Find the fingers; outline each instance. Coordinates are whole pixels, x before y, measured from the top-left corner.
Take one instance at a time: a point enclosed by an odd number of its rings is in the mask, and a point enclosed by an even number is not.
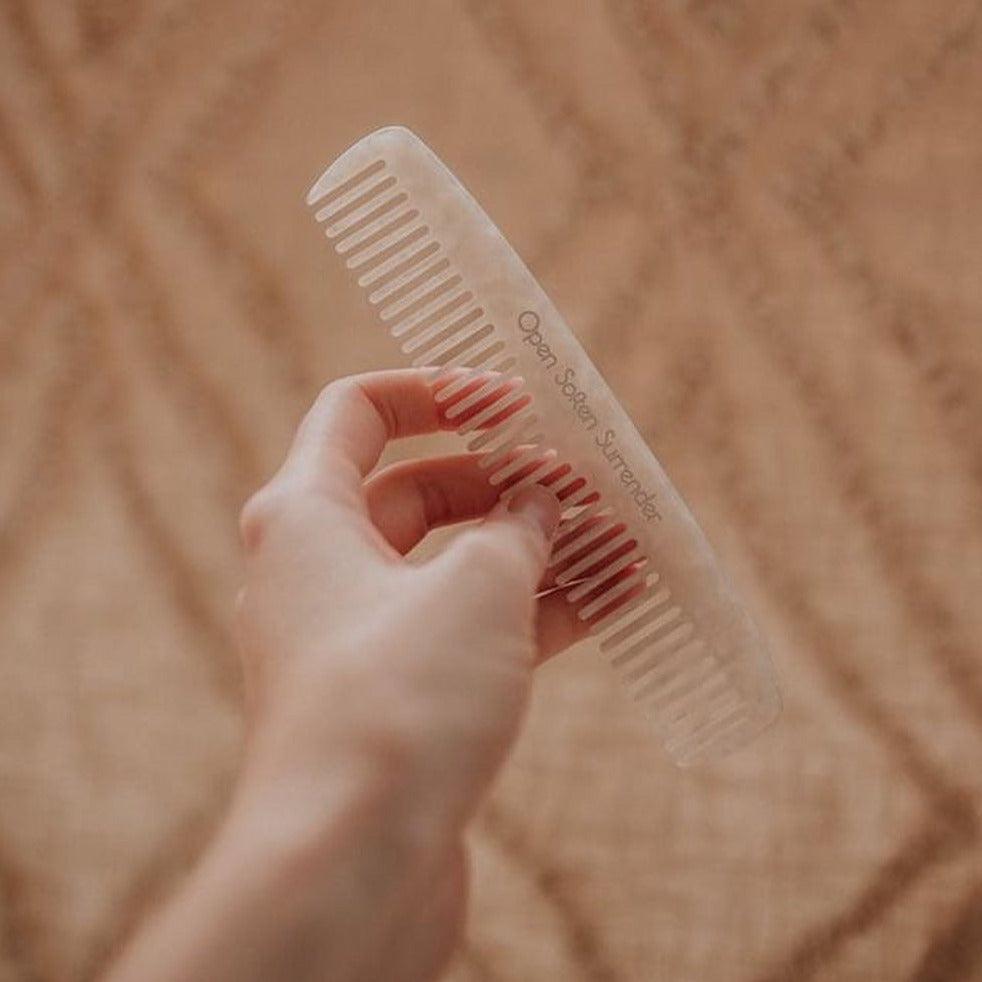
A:
[[[589,632],[589,626],[576,615],[576,605],[570,604],[562,592],[551,592],[539,598],[536,613],[537,664],[544,662],[587,636]]]
[[[421,541],[430,530],[445,525],[482,517],[494,506],[498,499],[500,489],[489,483],[486,471],[480,468],[478,455],[463,454],[437,458],[402,462],[386,468],[365,483],[365,497],[370,517],[384,537],[400,553],[405,554]]]
[[[531,602],[545,568],[552,537],[559,522],[561,507],[554,495],[539,485],[531,485],[521,490],[506,502],[500,500],[483,522],[459,536],[439,559],[450,566],[452,575],[476,588],[491,609],[497,601],[505,601],[504,606],[522,610],[532,610]]]
[[[300,425],[283,471],[325,491],[341,490],[341,498],[360,490],[360,481],[375,467],[388,440],[457,428],[484,411],[514,385],[513,380],[498,379],[494,373],[451,372],[431,384],[431,373],[421,368],[375,372],[339,379],[324,388]],[[502,418],[519,411],[519,400],[502,411]],[[485,428],[500,421],[498,417],[483,419],[479,428]]]
[[[402,554],[408,553],[433,528],[483,517],[496,505],[500,489],[488,484],[486,472],[479,467],[477,454],[462,454],[433,459],[406,461],[388,467],[365,483],[365,494],[372,521],[391,545]],[[536,582],[540,594],[536,608],[537,664],[545,661],[586,637],[589,632],[589,623],[578,617],[577,611],[583,604],[569,604],[564,591],[555,589],[555,575],[579,559],[576,553],[555,569],[549,571]],[[593,575],[620,555],[620,550],[604,558],[603,562],[586,570],[585,574]],[[614,576],[614,584],[629,578],[639,571],[633,565]],[[615,605],[629,602],[641,589],[640,585],[635,589],[619,595]],[[590,540],[589,531],[601,522],[585,522],[584,540]],[[553,546],[563,545],[567,540],[556,539]],[[553,507],[546,494],[547,511]],[[506,563],[509,559],[507,544],[504,549]],[[591,593],[582,603],[594,599]],[[579,577],[570,586],[580,583]]]
[[[414,370],[392,370],[347,377],[332,383],[324,388],[300,425],[286,463],[286,468],[320,483],[324,479],[338,478],[350,486],[361,481],[376,464],[389,439],[434,432],[442,428],[441,417],[425,372]]]
[[[608,626],[616,620],[616,612],[623,607],[626,611],[635,599],[644,593],[648,581],[644,574],[645,564],[643,560],[631,564],[605,579],[601,576],[603,565],[612,565],[608,558],[600,567],[600,572],[594,575],[599,582],[588,593],[575,603],[570,603],[566,597],[566,591],[581,584],[582,579],[574,579],[563,587],[547,586],[548,577],[540,585],[537,610],[537,638],[538,652],[537,665],[586,637],[593,626],[603,623]],[[585,619],[579,615],[581,611],[589,614]]]
[[[628,526],[622,523],[610,524],[608,519],[597,517],[581,523],[571,535],[566,535],[561,527],[554,545],[553,562],[543,580],[542,587],[546,589],[568,582],[572,578],[582,580],[600,574],[603,570],[635,549],[637,541],[631,537],[617,545],[615,540],[623,539]],[[592,561],[592,556],[602,556],[598,561]],[[556,562],[556,556],[562,557],[561,561]],[[605,546],[610,551],[604,552]]]
[[[423,370],[395,370],[370,373],[337,380],[324,388],[299,427],[284,465],[271,481],[250,498],[243,509],[240,522],[242,538],[247,549],[253,550],[262,540],[265,528],[301,494],[311,491],[341,507],[345,514],[365,512],[362,480],[376,464],[388,440],[453,428],[485,405],[481,400],[462,415],[449,416],[451,409],[475,392],[484,400],[490,373],[452,372],[431,385],[431,374]]]
[[[488,471],[481,466],[482,457],[477,454],[460,454],[445,457],[402,462],[386,468],[365,483],[364,492],[370,518],[389,543],[402,554],[408,553],[432,528],[483,517],[496,503],[501,496],[540,467],[545,457],[535,457],[497,485],[490,483]],[[497,463],[504,466],[527,452],[528,448],[523,445],[514,448]],[[552,475],[547,475],[540,483],[548,484]]]

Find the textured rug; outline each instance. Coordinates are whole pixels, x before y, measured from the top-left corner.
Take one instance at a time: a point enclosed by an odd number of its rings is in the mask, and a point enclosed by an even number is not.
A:
[[[811,982],[955,982],[982,977],[982,323],[982,47],[979,3],[956,0],[569,0],[369,3],[8,0],[0,6],[0,981],[93,979],[138,918],[181,879],[224,805],[239,746],[240,710],[228,615],[240,572],[234,525],[240,502],[277,464],[299,415],[328,378],[395,360],[305,210],[302,193],[324,165],[364,132],[394,121],[416,128],[463,178],[536,271],[675,478],[770,637],[787,704],[779,726],[740,755],[694,771],[675,771],[594,653],[577,650],[542,671],[528,728],[472,838],[476,887],[466,947],[449,975],[453,982]]]

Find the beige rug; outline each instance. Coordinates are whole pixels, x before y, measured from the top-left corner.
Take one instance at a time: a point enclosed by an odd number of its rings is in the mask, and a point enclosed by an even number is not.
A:
[[[239,503],[277,464],[300,412],[329,377],[393,362],[391,351],[305,213],[301,195],[323,166],[361,133],[397,121],[418,130],[466,181],[537,272],[674,476],[769,633],[785,687],[786,715],[769,737],[729,760],[692,772],[675,771],[592,653],[577,651],[543,671],[529,728],[473,838],[477,885],[467,943],[452,982],[886,982],[982,979],[982,214],[981,5],[959,0],[514,0],[371,3],[9,0],[0,6],[0,981],[92,979],[132,924],[188,867],[222,805],[234,769],[241,721],[228,615],[239,573],[234,521]]]

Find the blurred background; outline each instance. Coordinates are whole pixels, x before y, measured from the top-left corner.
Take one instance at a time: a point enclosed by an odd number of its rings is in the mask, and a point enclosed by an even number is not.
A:
[[[298,416],[327,379],[396,362],[394,352],[302,205],[307,186],[353,140],[387,122],[419,132],[468,185],[538,275],[679,485],[770,638],[787,705],[779,725],[739,755],[693,771],[676,771],[589,647],[557,660],[542,671],[528,728],[473,836],[475,891],[466,946],[449,976],[455,982],[765,982],[982,980],[982,324],[982,56],[980,3],[957,0],[461,0],[367,3],[218,0],[6,0],[0,4],[0,981],[92,979],[130,928],[192,863],[225,803],[240,744],[239,692],[228,618],[240,571],[234,524],[241,501],[278,465]]]

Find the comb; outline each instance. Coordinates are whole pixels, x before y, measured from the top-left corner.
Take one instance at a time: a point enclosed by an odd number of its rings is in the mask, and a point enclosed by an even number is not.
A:
[[[385,327],[411,365],[433,371],[435,397],[487,471],[489,481],[508,495],[533,482],[549,487],[565,506],[550,560],[552,580],[599,641],[599,648],[656,728],[669,755],[681,766],[725,752],[747,741],[774,720],[782,705],[762,638],[728,582],[699,527],[653,455],[535,278],[475,200],[425,143],[404,127],[387,127],[367,135],[341,155],[312,186],[306,202]]]

